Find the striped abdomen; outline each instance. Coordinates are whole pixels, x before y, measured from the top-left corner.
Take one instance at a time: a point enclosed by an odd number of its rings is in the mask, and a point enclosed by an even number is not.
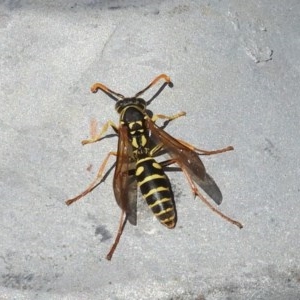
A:
[[[159,220],[161,223],[169,228],[174,228],[176,224],[176,213],[173,198],[173,194],[171,190],[171,186],[168,178],[165,174],[160,164],[155,161],[152,157],[147,157],[138,160],[136,164],[136,174],[137,181],[142,193],[143,197],[144,198],[154,214]]]

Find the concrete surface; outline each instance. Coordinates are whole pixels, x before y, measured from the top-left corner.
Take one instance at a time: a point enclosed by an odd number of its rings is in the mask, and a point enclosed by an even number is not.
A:
[[[0,1],[1,158],[0,187],[1,202],[0,299],[202,299],[300,299],[299,168],[300,139],[299,128],[300,0],[276,1],[98,1]],[[96,117],[100,126],[108,120],[118,121],[113,101],[102,93],[94,95],[88,90],[94,82],[101,82],[118,92],[131,96],[143,88],[160,72],[170,75],[174,84],[173,90],[167,87],[149,107],[154,113],[173,114],[183,110],[188,116],[170,123],[166,130],[173,135],[205,149],[217,149],[231,144],[236,148],[233,152],[202,158],[208,170],[223,192],[222,211],[245,224],[241,230],[219,218],[198,199],[194,200],[186,181],[180,172],[169,172],[177,203],[178,223],[174,230],[167,230],[156,221],[143,201],[139,198],[138,227],[127,225],[119,246],[111,262],[104,260],[116,232],[120,214],[112,193],[112,172],[102,185],[82,200],[67,208],[65,200],[80,193],[94,177],[107,152],[116,149],[117,137],[111,137],[93,145],[81,146],[80,141],[89,136],[89,121]],[[144,96],[148,99],[156,92],[155,88]]]

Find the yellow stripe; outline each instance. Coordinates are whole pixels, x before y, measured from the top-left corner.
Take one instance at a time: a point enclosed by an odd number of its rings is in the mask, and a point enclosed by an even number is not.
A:
[[[134,148],[139,148],[139,146],[145,147],[147,143],[147,139],[144,134],[143,136],[142,134],[141,139],[140,141],[141,145],[138,143],[137,138],[133,136],[132,141],[131,143]],[[132,132],[132,135],[136,134],[134,133],[136,132]]]
[[[164,187],[156,187],[158,188],[154,188],[151,190],[145,195],[144,196],[143,194],[144,198],[146,198],[151,195],[155,193],[156,192],[168,190],[168,188]]]
[[[165,210],[163,210],[158,213],[155,214],[155,216],[159,216],[164,214],[173,210],[173,208],[168,208]],[[164,219],[163,221],[167,220],[168,219]]]
[[[157,201],[150,205],[148,206],[151,208],[162,203],[167,202],[171,200],[171,198],[164,198],[160,200],[157,200]]]
[[[161,165],[159,163],[155,162],[153,162],[152,166],[157,169],[162,169]]]
[[[132,122],[128,124],[130,129],[132,129],[135,125],[136,124],[140,125],[141,127],[142,125],[142,121],[135,121],[137,122]]]
[[[144,146],[147,144],[147,140],[145,136],[146,135],[142,135],[141,141],[143,147]]]
[[[144,171],[144,167],[141,166],[137,168],[136,171],[136,175],[138,176]]]
[[[139,162],[144,162],[149,160],[153,160],[153,158],[151,157],[147,157],[143,158],[139,160],[138,160],[137,164],[141,163]]]
[[[146,177],[143,181],[139,182],[138,183],[139,186],[143,185],[145,183],[155,179],[165,178],[165,176],[164,175],[152,174],[154,175],[150,175]]]
[[[135,137],[133,138],[131,143],[134,148],[138,148],[139,146]]]
[[[161,222],[166,223],[170,221],[173,221],[175,219],[175,215],[172,216],[172,217],[162,220],[161,221]]]

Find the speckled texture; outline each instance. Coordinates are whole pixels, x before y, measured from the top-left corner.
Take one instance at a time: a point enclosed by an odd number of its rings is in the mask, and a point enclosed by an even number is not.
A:
[[[299,130],[300,109],[299,102],[300,5],[299,1],[177,1],[33,1],[2,1],[0,5],[0,99],[1,103],[0,190],[1,211],[0,216],[0,299],[161,299],[235,300],[240,299],[300,299],[299,168],[300,139]],[[112,194],[112,172],[103,184],[82,200],[67,208],[63,201],[76,195],[94,178],[106,153],[116,149],[118,138],[112,137],[93,145],[81,146],[80,141],[89,136],[89,121],[96,117],[100,126],[108,120],[118,121],[113,102],[104,94],[91,94],[89,88],[95,82],[103,82],[116,91],[129,96],[142,89],[160,72],[171,76],[175,87],[165,89],[149,108],[155,113],[172,114],[186,110],[187,116],[170,123],[166,129],[170,133],[204,149],[213,149],[233,145],[235,152],[202,158],[208,170],[223,192],[222,211],[245,224],[241,231],[215,215],[200,200],[194,199],[181,172],[169,172],[177,204],[178,224],[174,230],[167,230],[159,224],[140,198],[138,206],[138,227],[127,225],[112,262],[104,260],[116,233],[120,212]],[[152,91],[145,95],[146,100],[152,96]]]

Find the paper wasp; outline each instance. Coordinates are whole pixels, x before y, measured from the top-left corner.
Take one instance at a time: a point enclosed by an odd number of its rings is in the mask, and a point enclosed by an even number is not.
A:
[[[90,88],[94,94],[100,89],[116,102],[115,108],[120,116],[119,127],[110,120],[105,124],[99,134],[92,134],[91,138],[81,141],[83,145],[100,141],[110,126],[118,134],[118,152],[109,152],[101,165],[95,180],[79,195],[66,201],[67,206],[86,195],[102,182],[104,170],[111,155],[116,156],[116,164],[113,182],[113,187],[116,200],[122,211],[118,231],[114,242],[106,258],[110,260],[118,244],[127,220],[134,226],[137,222],[136,210],[137,204],[137,187],[139,187],[144,198],[155,215],[162,224],[169,228],[174,228],[177,220],[174,198],[169,180],[164,169],[175,163],[185,175],[195,197],[197,196],[212,210],[226,220],[242,229],[242,224],[223,214],[202,195],[195,185],[199,185],[214,202],[219,205],[222,201],[222,195],[214,180],[207,174],[199,155],[211,155],[233,150],[232,146],[217,150],[209,151],[199,149],[181,140],[174,138],[154,123],[158,119],[172,120],[185,115],[184,111],[173,116],[159,115],[150,116],[146,109],[148,104],[159,94],[166,85],[173,86],[169,76],[162,74],[157,77],[145,88],[132,97],[126,97],[111,90],[101,83],[96,83]],[[165,81],[157,93],[147,102],[140,97],[144,92],[157,83],[161,78]],[[160,162],[156,161],[156,157],[162,154],[167,154],[170,159]]]

